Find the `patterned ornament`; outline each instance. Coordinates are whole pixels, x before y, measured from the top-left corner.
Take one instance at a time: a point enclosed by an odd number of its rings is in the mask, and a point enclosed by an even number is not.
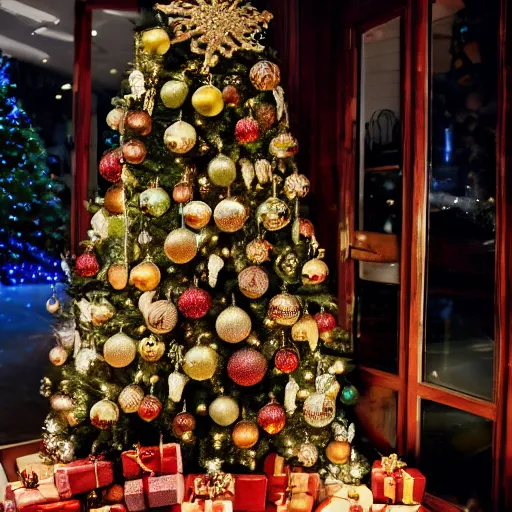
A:
[[[152,130],[152,118],[146,111],[142,110],[135,110],[127,113],[124,120],[124,126],[126,130],[135,135],[142,136],[146,136],[150,134]]]
[[[238,120],[235,129],[235,136],[237,140],[240,144],[249,144],[257,141],[260,137],[261,131],[259,124],[253,119],[249,117]]]
[[[139,343],[138,350],[143,360],[154,363],[160,360],[163,356],[165,352],[165,343],[157,338],[153,335],[142,339]]]
[[[159,416],[162,409],[162,404],[158,398],[152,395],[146,395],[143,399],[139,407],[138,412],[139,417],[145,421],[150,422],[154,420]]]
[[[147,189],[140,194],[139,204],[141,210],[144,214],[148,214],[156,218],[160,217],[167,212],[170,207],[171,203],[170,197],[164,189],[160,187],[153,186]]]
[[[131,270],[129,281],[131,285],[144,292],[151,291],[157,288],[160,283],[161,277],[161,273],[158,266],[152,262],[145,260]]]
[[[116,311],[115,307],[104,298],[98,303],[93,303],[91,306],[91,322],[94,327],[98,327],[103,325],[115,316]]]
[[[220,396],[211,403],[209,407],[209,415],[215,423],[221,426],[226,427],[234,423],[238,419],[240,412],[238,404],[234,399],[228,396]]]
[[[340,399],[343,404],[348,405],[354,405],[359,399],[359,393],[356,387],[352,385],[347,385],[342,389]]]
[[[201,201],[192,201],[184,206],[183,211],[184,219],[186,224],[190,227],[197,230],[204,228],[209,222],[211,218],[212,214],[212,210],[209,205]]]
[[[258,207],[256,215],[257,217],[258,224],[262,224],[267,230],[272,231],[281,230],[289,224],[291,219],[291,213],[287,204],[283,201],[276,197],[270,197]]]
[[[78,352],[75,358],[75,368],[78,373],[85,376],[89,371],[94,364],[98,359],[98,354],[95,349],[91,348],[81,348]]]
[[[121,332],[109,338],[104,345],[103,350],[103,355],[106,362],[111,366],[115,368],[123,368],[130,365],[135,359],[137,350],[135,341],[127,335]]]
[[[195,430],[196,425],[196,421],[193,415],[187,412],[181,412],[175,416],[172,422],[172,426],[173,432],[176,437],[181,438],[185,432],[190,432]]]
[[[122,151],[123,156],[125,161],[133,165],[137,165],[142,163],[144,161],[147,154],[147,149],[144,143],[136,139],[131,139],[123,144]]]
[[[111,150],[104,154],[100,161],[99,166],[99,171],[102,177],[108,181],[113,183],[117,182],[121,179],[122,173],[122,151],[119,147]]]
[[[280,432],[284,429],[286,422],[286,415],[283,407],[273,400],[270,403],[266,405],[259,411],[257,419],[258,424],[263,430],[269,434],[274,435]]]
[[[222,92],[222,96],[225,104],[236,107],[240,104],[241,98],[237,88],[233,85],[226,85]]]
[[[281,78],[279,66],[269,61],[263,60],[255,64],[250,71],[250,80],[255,88],[260,91],[270,91],[274,89],[279,85]]]
[[[277,120],[277,115],[276,110],[273,105],[267,103],[263,103],[255,106],[254,111],[255,118],[259,125],[262,131],[265,132],[271,128],[275,124]]]
[[[182,293],[178,300],[178,307],[180,311],[186,318],[195,319],[199,319],[205,316],[211,308],[212,302],[210,294],[201,288],[194,287],[186,290]]]
[[[144,397],[144,391],[137,385],[133,384],[124,388],[121,392],[118,398],[118,402],[121,409],[124,413],[129,414],[136,413]]]
[[[175,185],[173,189],[173,200],[179,204],[188,202],[192,199],[193,191],[191,185],[187,181],[183,181]]]
[[[251,190],[251,186],[255,176],[255,170],[253,165],[251,161],[247,158],[243,158],[238,161],[241,168],[241,172],[244,183],[247,190],[249,191]]]
[[[176,308],[170,300],[160,300],[155,302],[151,302],[155,294],[154,290],[153,292],[145,292],[139,299],[138,305],[144,317],[146,324],[150,331],[156,334],[165,334],[171,332],[177,324],[178,316]]]
[[[110,187],[105,194],[104,201],[104,206],[110,214],[114,215],[118,215],[124,213],[125,208],[124,204],[125,200],[125,194],[124,187],[121,183],[117,183]]]
[[[310,182],[306,176],[302,174],[294,173],[286,178],[283,190],[286,196],[290,201],[298,198],[302,198],[306,197],[310,190]]]
[[[300,362],[298,354],[296,350],[289,348],[282,348],[275,353],[274,359],[274,363],[276,368],[280,371],[287,374],[293,373],[298,367]]]
[[[203,381],[208,380],[212,378],[217,368],[218,360],[218,356],[216,351],[209,347],[203,346],[195,346],[186,352],[183,363],[183,370],[192,380]]]
[[[271,163],[265,159],[258,159],[255,164],[255,170],[257,179],[260,185],[266,184],[272,181],[273,176],[272,167]]]
[[[318,324],[313,317],[306,312],[293,326],[291,332],[292,339],[297,342],[308,342],[312,353],[316,350],[318,344],[319,334]]]
[[[318,312],[314,317],[319,329],[320,336],[323,340],[323,335],[331,332],[336,326],[336,321],[335,317],[331,314],[327,312]]]
[[[91,277],[95,276],[98,272],[100,267],[95,255],[92,251],[88,250],[81,255],[76,259],[75,272],[81,277]]]
[[[271,142],[269,148],[271,154],[277,158],[282,159],[288,158],[294,156],[298,151],[298,143],[296,139],[289,133],[282,133],[274,138]]]
[[[238,385],[247,387],[252,386],[260,382],[265,376],[267,369],[267,362],[262,353],[252,348],[244,348],[232,354],[228,362],[227,368],[228,376]]]
[[[131,92],[131,96],[136,99],[141,99],[146,92],[144,75],[141,70],[135,69],[130,74],[128,78],[129,85]]]
[[[315,229],[313,223],[308,219],[301,218],[300,220],[299,218],[299,233],[306,238],[310,239],[315,237]]]
[[[214,117],[221,113],[224,108],[224,102],[222,93],[219,89],[212,85],[205,85],[196,90],[192,97],[192,104],[195,110],[200,114],[207,117]]]
[[[333,464],[343,464],[347,463],[350,457],[351,448],[350,444],[346,441],[330,441],[325,450],[326,456]]]
[[[108,274],[108,280],[111,286],[116,290],[123,290],[127,286],[128,282],[128,270],[125,264],[113,264],[109,267]]]
[[[231,306],[226,309],[217,317],[216,324],[216,331],[219,337],[224,341],[228,343],[238,343],[246,339],[251,332],[252,324],[250,317],[244,310],[236,306]]]
[[[151,54],[164,55],[169,49],[171,45],[170,39],[166,31],[162,28],[159,27],[144,31],[142,35],[142,44],[145,51]]]
[[[306,442],[308,443],[301,443],[296,450],[296,455],[300,464],[301,464],[305,467],[311,467],[315,465],[318,459],[318,450],[316,446],[312,443]]]
[[[267,261],[270,261],[269,253],[273,247],[270,243],[260,237],[250,242],[246,247],[246,254],[248,259],[253,263],[257,264],[261,264]]]
[[[238,448],[243,449],[249,449],[256,445],[259,439],[259,430],[257,424],[251,421],[243,420],[236,424],[233,430],[232,434],[232,438],[233,442]]]
[[[166,129],[164,136],[164,143],[168,148],[171,151],[178,154],[184,154],[190,151],[195,146],[197,139],[197,134],[195,128],[191,125],[183,121],[177,121]]]
[[[214,211],[214,220],[218,228],[222,231],[231,233],[242,229],[248,217],[248,213],[245,206],[235,199],[231,198],[227,198],[218,203]]]
[[[257,299],[263,296],[269,288],[269,279],[265,271],[261,267],[255,266],[250,266],[241,271],[238,276],[238,280],[240,291],[247,297],[251,299]]]
[[[169,399],[177,404],[181,401],[183,392],[186,384],[190,379],[177,371],[175,371],[170,374],[168,379],[169,395]]]
[[[90,419],[93,426],[101,430],[107,430],[117,422],[119,418],[119,408],[114,402],[104,399],[93,405],[90,412]]]
[[[167,256],[171,261],[177,264],[184,264],[190,262],[197,254],[197,239],[195,234],[191,231],[185,228],[180,228],[172,231],[165,240],[164,249]]]
[[[303,284],[308,285],[315,285],[323,283],[327,278],[329,273],[329,269],[326,263],[322,259],[316,258],[309,261],[303,266],[302,271],[302,280]]]
[[[168,108],[175,109],[180,108],[183,104],[188,95],[189,91],[188,85],[185,82],[177,80],[170,80],[163,85],[160,94],[161,99],[164,106]]]
[[[326,426],[333,421],[336,413],[336,408],[335,401],[328,397],[323,393],[315,392],[308,397],[305,402],[303,408],[303,415],[306,422],[310,425],[316,428],[321,428]]]
[[[116,107],[109,112],[106,118],[107,125],[113,130],[119,130],[122,122],[124,118],[125,114],[124,110],[122,108]]]
[[[285,293],[274,296],[269,303],[268,310],[268,317],[280,325],[291,326],[296,323],[299,318],[301,311],[301,307],[299,301],[295,296]]]
[[[209,178],[214,185],[222,187],[228,187],[236,180],[236,165],[229,157],[223,154],[218,154],[208,165],[208,174]]]

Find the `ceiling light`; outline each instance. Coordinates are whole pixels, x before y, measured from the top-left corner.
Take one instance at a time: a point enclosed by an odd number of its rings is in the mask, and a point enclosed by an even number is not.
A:
[[[113,68],[110,70],[110,74],[112,75],[116,75],[118,73],[117,69]]]
[[[42,36],[61,41],[66,42],[73,42],[74,40],[73,35],[66,32],[50,29],[46,27],[38,27],[32,34],[32,35],[36,34]]]
[[[48,58],[44,58],[40,61],[44,64],[48,62]]]
[[[31,62],[35,64],[40,64],[44,59],[49,60],[49,54],[34,47],[7,37],[0,34],[0,47],[3,53],[11,56],[19,60]]]
[[[61,94],[57,94],[55,97],[55,99],[60,100],[62,99],[62,95]]]
[[[92,36],[94,37],[98,35],[98,34],[97,30],[92,30],[91,33]]]
[[[61,86],[61,89],[65,91],[67,90],[71,90],[72,89],[72,85],[70,83],[66,83]]]
[[[0,9],[13,15],[27,18],[42,24],[57,24],[60,22],[59,18],[39,9],[34,8],[22,2],[15,0],[0,0]]]

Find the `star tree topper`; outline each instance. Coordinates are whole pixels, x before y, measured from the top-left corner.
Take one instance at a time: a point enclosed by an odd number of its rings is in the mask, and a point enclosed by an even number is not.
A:
[[[209,68],[215,66],[219,60],[219,54],[230,59],[236,51],[243,50],[261,52],[265,48],[255,40],[254,36],[261,31],[262,27],[267,28],[269,22],[273,19],[273,15],[267,11],[260,12],[249,4],[239,6],[242,0],[196,0],[196,5],[184,0],[175,0],[170,5],[156,4],[154,8],[172,17],[170,23],[174,30],[175,37],[171,45],[191,39],[191,51],[196,54],[205,55],[203,71],[208,72]]]

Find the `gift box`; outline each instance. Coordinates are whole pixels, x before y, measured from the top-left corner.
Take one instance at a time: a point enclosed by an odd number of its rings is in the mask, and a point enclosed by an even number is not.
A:
[[[145,494],[150,508],[164,507],[179,504],[184,500],[184,478],[182,474],[174,474],[172,475],[166,475],[155,477],[145,477],[143,480]]]
[[[392,505],[378,504],[374,504],[371,509],[371,512],[420,512],[426,510],[420,505]]]
[[[38,476],[39,480],[43,480],[48,478],[53,477],[54,471],[54,465],[45,462],[42,457],[40,453],[35,453],[33,454],[27,455],[16,459],[16,468],[18,473],[21,473],[25,470],[30,473],[33,472]]]
[[[233,501],[235,498],[236,481],[234,476],[228,473],[220,473],[216,475],[188,475],[186,480],[184,501],[191,502],[198,500],[216,500],[221,501],[226,500]]]
[[[70,500],[68,501],[62,501],[51,503],[32,505],[23,509],[23,512],[81,512],[81,505],[80,501],[76,500]]]
[[[101,508],[90,509],[89,512],[127,512],[127,511],[126,507],[122,504],[113,504],[115,505],[111,505],[100,507]]]
[[[263,475],[235,475],[235,489],[236,489],[233,506],[233,509],[238,512],[246,511],[249,512],[258,512],[265,511],[267,491],[267,477]]]
[[[16,507],[14,502],[10,500],[5,500],[7,501],[0,502],[0,512],[16,512]]]
[[[125,451],[121,455],[124,477],[128,479],[140,478],[145,472],[153,476],[156,474],[175,474],[183,472],[181,449],[179,444],[173,443],[162,444],[162,443],[158,446],[146,447],[136,446],[135,450]]]
[[[266,475],[268,480],[267,487],[267,501],[274,503],[280,500],[281,497],[288,487],[288,470],[284,463],[284,458],[276,454],[269,454],[264,461],[264,472]]]
[[[112,463],[108,461],[93,459],[82,459],[63,465],[56,465],[54,469],[55,484],[59,493],[62,498],[69,498],[75,495],[89,492],[95,489],[109,485],[113,482],[114,477]]]
[[[289,481],[290,487],[292,494],[292,498],[294,494],[304,493],[308,494],[313,497],[313,500],[316,501],[318,497],[321,484],[321,480],[318,473],[312,473],[294,472],[290,474]]]
[[[229,500],[197,500],[193,502],[183,502],[181,505],[181,512],[233,512],[233,502]]]
[[[52,478],[39,481],[36,475],[30,479],[27,478],[22,481],[9,483],[6,488],[5,497],[6,501],[11,501],[15,503],[18,512],[29,512],[32,506],[52,503],[60,500],[60,496]],[[22,474],[27,477],[27,472]]]
[[[141,512],[146,510],[146,502],[144,492],[144,485],[142,479],[126,481],[124,487],[124,498],[126,506],[129,512]]]

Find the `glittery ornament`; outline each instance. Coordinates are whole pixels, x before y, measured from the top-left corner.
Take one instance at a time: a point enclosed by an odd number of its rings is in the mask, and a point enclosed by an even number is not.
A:
[[[150,362],[156,362],[160,360],[163,356],[165,352],[165,343],[154,336],[150,336],[142,339],[139,343],[138,350],[143,360]]]
[[[250,242],[246,247],[246,254],[248,259],[253,263],[257,264],[261,264],[267,261],[270,261],[269,253],[273,247],[270,243],[260,237]]]
[[[109,267],[108,274],[108,280],[111,286],[116,290],[123,290],[127,286],[128,282],[128,270],[125,264],[113,264]]]
[[[146,111],[142,110],[135,110],[127,113],[124,120],[124,126],[127,131],[134,135],[145,136],[150,135],[152,128],[152,118]]]
[[[183,392],[186,384],[190,379],[177,371],[175,371],[170,374],[168,379],[169,395],[169,399],[174,402],[177,403],[181,401]]]
[[[329,269],[326,263],[322,259],[316,258],[309,261],[303,266],[302,271],[302,280],[303,284],[308,285],[312,285],[319,284],[323,283],[326,279],[329,273]]]
[[[244,310],[236,306],[231,306],[226,309],[217,317],[216,324],[216,331],[219,337],[224,341],[230,343],[238,343],[246,339],[251,332],[252,324],[250,317]]]
[[[256,214],[258,223],[263,225],[267,230],[272,231],[281,230],[289,224],[291,219],[291,213],[287,203],[276,197],[270,197],[258,207]]]
[[[228,187],[236,180],[236,165],[229,157],[223,154],[219,154],[208,163],[208,176],[212,183],[221,187]]]
[[[248,213],[246,207],[238,201],[230,197],[219,202],[214,211],[214,220],[218,228],[222,231],[231,233],[242,229],[248,217]]]
[[[241,386],[252,386],[260,382],[265,376],[267,369],[267,362],[262,353],[252,348],[244,348],[232,354],[228,362],[227,368],[228,376],[237,384]]]
[[[256,445],[259,439],[259,430],[257,424],[251,421],[242,420],[236,424],[233,430],[232,434],[232,438],[233,442],[238,448],[243,449],[249,449]]]
[[[224,102],[222,93],[219,89],[212,85],[205,85],[196,90],[192,97],[192,104],[195,110],[200,114],[207,117],[214,117],[221,113],[224,108]]]
[[[122,184],[115,184],[107,190],[105,194],[104,201],[104,206],[110,214],[115,215],[122,214],[125,209],[124,203],[125,199],[125,195],[124,188]]]
[[[113,130],[119,130],[122,122],[124,118],[125,114],[124,110],[121,108],[113,108],[108,114],[106,118],[107,125]]]
[[[235,129],[235,137],[240,144],[249,144],[255,142],[259,139],[261,131],[259,124],[253,119],[249,117],[238,120]]]
[[[147,149],[144,143],[136,139],[131,139],[123,144],[122,151],[125,161],[133,165],[137,165],[140,164],[144,161],[147,154]]]
[[[150,261],[143,261],[131,270],[129,283],[144,292],[156,289],[160,282],[161,278],[161,274],[157,265]]]
[[[269,148],[271,154],[276,157],[282,159],[291,157],[295,155],[298,151],[298,143],[296,139],[289,133],[284,133],[275,137],[271,142]]]
[[[279,85],[281,77],[279,67],[275,64],[269,61],[263,60],[255,64],[250,71],[250,79],[255,88],[260,91],[270,91],[274,89]]]
[[[251,190],[251,186],[255,176],[255,170],[253,165],[251,161],[247,158],[243,158],[238,161],[241,168],[241,172],[244,183],[247,190],[249,191]]]
[[[187,181],[183,181],[175,185],[173,189],[173,199],[176,203],[180,204],[188,202],[192,199],[193,191],[191,186]]]
[[[207,314],[211,307],[212,301],[210,294],[200,288],[194,287],[186,290],[182,293],[178,301],[178,307],[180,311],[186,318],[195,319],[201,318]]]
[[[147,189],[140,194],[139,204],[142,212],[157,218],[161,216],[167,212],[170,206],[171,202],[170,198],[166,191],[163,188],[154,186]]]
[[[291,332],[292,339],[297,342],[308,342],[310,347],[311,351],[315,351],[318,345],[319,333],[318,325],[313,317],[306,313],[293,325]]]
[[[356,387],[352,385],[347,385],[342,389],[340,397],[342,403],[346,405],[354,405],[359,399],[359,393]]]
[[[74,401],[71,397],[61,393],[57,393],[50,398],[50,405],[53,410],[57,412],[67,412],[73,409],[74,405]]]
[[[222,96],[225,104],[232,106],[237,106],[240,104],[241,98],[237,88],[233,85],[226,85],[222,92]]]
[[[301,311],[301,307],[299,301],[295,296],[286,293],[277,295],[270,300],[268,308],[268,317],[281,325],[288,326],[292,326],[299,318]]]
[[[197,134],[195,128],[191,125],[183,121],[177,121],[166,129],[164,136],[164,142],[170,151],[179,154],[184,154],[190,151],[195,146],[197,139]]]
[[[195,346],[186,352],[183,363],[183,370],[192,380],[203,381],[208,380],[212,378],[217,368],[218,360],[218,356],[216,351],[209,347],[203,346]]]
[[[108,181],[113,183],[117,182],[121,179],[122,173],[122,151],[119,147],[111,150],[104,154],[100,161],[99,166],[99,171],[102,177]]]
[[[120,407],[123,412],[129,414],[137,412],[140,405],[144,397],[144,391],[137,385],[133,384],[126,387],[122,390],[118,398],[118,402]]]
[[[101,430],[106,430],[113,426],[119,420],[119,408],[114,402],[104,399],[93,405],[90,412],[90,418],[92,425]]]
[[[300,464],[301,464],[305,467],[311,467],[315,465],[318,459],[318,450],[316,446],[312,443],[301,443],[296,450],[296,455]]]
[[[171,43],[169,36],[163,28],[158,27],[153,29],[145,30],[142,34],[142,44],[145,51],[151,54],[164,55],[170,49]]]
[[[190,227],[197,230],[204,228],[209,222],[211,218],[212,214],[212,210],[209,205],[201,201],[192,201],[184,206],[183,211],[185,223]]]
[[[273,174],[272,171],[272,165],[268,160],[264,159],[258,159],[255,164],[255,170],[257,179],[260,185],[264,185],[272,181]]]
[[[165,240],[164,249],[167,256],[171,261],[177,264],[184,264],[190,262],[197,254],[197,242],[196,235],[191,231],[185,228],[180,228],[172,231]]]
[[[327,446],[325,452],[327,457],[332,463],[337,464],[345,464],[349,460],[351,449],[351,447],[349,443],[345,441],[331,441]]]
[[[289,348],[282,348],[275,353],[274,359],[274,363],[276,368],[280,371],[287,374],[293,373],[297,369],[299,365],[299,356],[296,350]]]
[[[54,314],[59,311],[60,307],[60,303],[56,296],[54,295],[49,299],[47,300],[46,304],[46,308],[49,313]]]
[[[286,178],[283,190],[286,196],[290,201],[298,198],[302,198],[306,197],[310,190],[310,182],[306,176],[302,174],[292,174]]]
[[[269,288],[269,280],[267,274],[261,267],[255,266],[250,266],[241,271],[238,276],[238,280],[240,291],[247,297],[251,299],[257,299],[263,296]]]
[[[277,116],[276,109],[270,104],[266,103],[262,103],[255,106],[254,111],[254,116],[260,127],[263,132],[268,130],[275,124],[277,120]]]
[[[310,425],[316,428],[321,428],[326,426],[333,421],[336,413],[336,408],[335,401],[328,397],[323,393],[316,392],[310,395],[306,400],[303,407],[303,415],[306,422]]]
[[[165,107],[175,109],[180,108],[183,104],[188,95],[189,91],[188,85],[185,82],[177,80],[170,80],[163,85],[160,94],[161,99]]]
[[[95,255],[92,251],[86,251],[76,259],[75,272],[81,277],[92,277],[96,275],[100,267]]]
[[[146,395],[143,399],[138,409],[138,414],[140,418],[147,422],[150,422],[154,420],[159,416],[162,409],[162,404],[158,398],[152,395]]]
[[[336,321],[335,317],[331,314],[327,312],[318,312],[314,317],[319,329],[320,336],[323,340],[323,336],[333,330],[336,326]]]
[[[225,427],[231,425],[238,419],[240,412],[238,404],[233,398],[226,396],[220,396],[211,403],[209,407],[209,414],[213,421],[219,425]]]
[[[137,350],[135,341],[127,335],[123,333],[117,333],[107,340],[103,348],[103,353],[105,361],[111,366],[115,368],[123,368],[131,364],[135,359]]]
[[[267,433],[273,435],[282,431],[286,423],[286,415],[283,407],[276,402],[273,401],[261,408],[258,414],[257,421],[259,426]]]
[[[193,415],[187,412],[183,412],[176,415],[172,422],[172,426],[173,432],[176,437],[180,438],[185,432],[194,431],[196,426],[196,421]]]
[[[90,369],[98,359],[98,354],[95,349],[89,348],[80,349],[75,357],[75,368],[77,372],[81,375],[87,375]]]

